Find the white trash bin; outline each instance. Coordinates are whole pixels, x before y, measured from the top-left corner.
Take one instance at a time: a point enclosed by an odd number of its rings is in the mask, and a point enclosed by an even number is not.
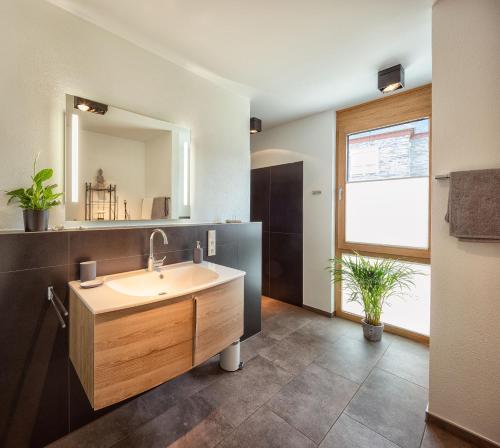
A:
[[[223,370],[232,372],[237,370],[241,368],[240,357],[240,340],[234,342],[220,353],[220,366]]]

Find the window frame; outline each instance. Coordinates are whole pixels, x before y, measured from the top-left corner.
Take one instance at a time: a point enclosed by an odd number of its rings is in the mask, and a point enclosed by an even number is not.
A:
[[[423,86],[349,108],[337,111],[336,116],[336,168],[335,211],[336,215],[335,252],[336,256],[340,257],[342,253],[355,251],[363,255],[386,258],[396,258],[402,260],[430,264],[431,252],[431,179],[432,125],[432,85],[428,84]],[[345,238],[345,196],[347,177],[347,146],[348,136],[352,134],[409,122],[425,118],[429,119],[429,170],[428,229],[429,243],[427,249],[348,242]],[[335,288],[335,315],[360,322],[359,316],[343,311],[341,307],[341,285],[337,284]],[[387,331],[424,342],[428,342],[429,337],[386,324]]]

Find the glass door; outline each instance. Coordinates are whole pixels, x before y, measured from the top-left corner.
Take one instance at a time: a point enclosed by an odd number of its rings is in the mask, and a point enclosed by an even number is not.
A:
[[[430,204],[429,183],[430,149],[430,100],[428,108],[421,104],[421,96],[413,96],[411,90],[404,94],[396,95],[360,107],[358,115],[355,108],[349,109],[347,117],[343,116],[343,111],[338,112],[337,147],[337,256],[350,257],[355,252],[374,258],[397,258],[400,263],[409,264],[417,274],[414,278],[415,287],[406,295],[389,300],[382,317],[389,331],[426,340],[429,334],[430,288]],[[348,296],[341,285],[336,290],[336,314],[357,321],[362,315],[362,307],[347,300]],[[394,111],[400,102],[404,102],[400,116]],[[367,107],[371,113],[367,116]],[[413,107],[414,113],[408,113]]]

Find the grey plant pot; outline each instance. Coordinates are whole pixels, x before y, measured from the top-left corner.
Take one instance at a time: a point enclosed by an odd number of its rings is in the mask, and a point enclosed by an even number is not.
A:
[[[48,231],[48,222],[49,210],[39,210],[23,209],[23,216],[25,229],[25,233],[26,232]]]
[[[378,342],[381,340],[384,328],[384,324],[382,323],[381,325],[377,326],[371,325],[366,322],[363,318],[362,322],[364,337],[368,340],[372,342]]]

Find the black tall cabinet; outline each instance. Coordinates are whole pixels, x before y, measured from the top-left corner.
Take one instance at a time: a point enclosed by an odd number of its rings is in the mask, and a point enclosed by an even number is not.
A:
[[[301,306],[303,301],[303,162],[298,162],[255,169],[251,170],[251,221],[262,221],[262,294],[277,299],[296,305]]]

